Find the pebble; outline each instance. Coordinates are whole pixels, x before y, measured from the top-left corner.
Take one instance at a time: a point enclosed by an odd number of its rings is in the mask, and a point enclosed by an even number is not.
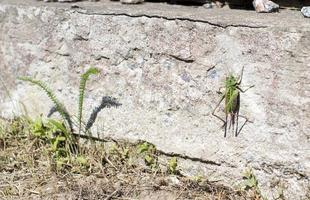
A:
[[[142,3],[145,1],[143,0],[120,0],[121,3],[126,4],[137,4]]]
[[[204,8],[208,9],[212,9],[213,7],[212,2],[210,1],[206,1],[205,5],[204,3],[203,6]]]
[[[302,13],[304,17],[310,18],[310,6],[306,6],[308,7],[304,7],[301,9],[301,13]]]
[[[253,3],[254,9],[255,7],[256,12],[261,13],[265,13],[278,12],[279,10],[279,5],[269,0],[254,0]]]

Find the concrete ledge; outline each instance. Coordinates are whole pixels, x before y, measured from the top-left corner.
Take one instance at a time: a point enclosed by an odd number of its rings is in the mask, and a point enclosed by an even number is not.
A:
[[[183,155],[184,163],[190,173],[206,173],[214,180],[228,181],[235,180],[240,181],[243,170],[248,166],[254,168],[263,191],[270,197],[277,194],[277,188],[284,187],[286,197],[290,199],[303,199],[309,191],[310,160],[309,135],[310,86],[309,82],[310,72],[310,26],[309,19],[303,18],[299,12],[287,11],[266,15],[253,12],[222,9],[208,10],[197,8],[148,3],[143,5],[126,6],[111,2],[89,3],[77,3],[78,8],[71,9],[72,4],[45,4],[34,1],[0,0],[0,105],[1,115],[8,116],[25,112],[30,115],[47,114],[52,105],[46,96],[35,87],[16,81],[16,77],[28,75],[45,81],[51,85],[72,113],[76,113],[79,75],[92,65],[101,69],[101,75],[89,82],[86,95],[85,112],[86,119],[95,106],[99,104],[103,96],[116,97],[123,106],[101,110],[92,130],[105,136],[133,140],[143,139],[153,143],[162,151]],[[247,85],[255,84],[255,87],[241,96],[241,114],[250,118],[254,122],[245,125],[238,137],[223,137],[222,123],[210,114],[220,98],[216,92],[229,72],[238,74],[243,66],[245,67],[243,83]]]

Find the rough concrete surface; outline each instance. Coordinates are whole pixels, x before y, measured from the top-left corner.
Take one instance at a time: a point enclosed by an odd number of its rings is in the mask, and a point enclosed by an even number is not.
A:
[[[236,185],[241,181],[242,173],[247,167],[253,167],[263,194],[275,199],[282,188],[287,199],[309,199],[310,151],[310,113],[310,21],[296,11],[283,10],[279,13],[271,14],[258,14],[252,11],[221,9],[205,9],[201,7],[190,7],[153,3],[146,3],[142,5],[122,5],[117,2],[104,2],[94,3],[86,2],[76,3],[73,9],[69,3],[54,3],[46,4],[34,1],[0,0],[0,110],[2,116],[11,116],[25,112],[30,115],[47,114],[52,105],[46,96],[37,88],[16,80],[18,76],[32,76],[49,84],[73,114],[77,109],[79,75],[92,65],[102,70],[99,77],[91,79],[87,86],[85,109],[85,121],[104,95],[117,98],[122,105],[117,108],[108,108],[99,113],[97,120],[92,130],[105,136],[133,140],[141,139],[154,143],[161,151],[178,154],[185,158],[183,165],[190,174],[205,173],[213,180],[227,182],[235,179]],[[243,79],[244,88],[255,83],[255,87],[241,94],[241,114],[254,121],[245,125],[237,138],[229,133],[227,139],[223,137],[222,123],[210,114],[221,97],[216,91],[222,86],[226,75],[230,72],[238,74],[243,66],[245,67]]]

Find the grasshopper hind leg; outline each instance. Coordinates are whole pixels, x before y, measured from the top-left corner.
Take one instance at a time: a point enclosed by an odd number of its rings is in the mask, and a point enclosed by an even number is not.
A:
[[[214,116],[223,122],[223,126],[221,127],[224,127],[225,131],[224,133],[224,137],[226,137],[227,129],[227,122],[228,114],[225,115],[225,120],[223,119],[215,113],[221,102],[224,100],[225,96],[223,95],[221,99],[216,106],[213,111],[212,114]]]
[[[225,117],[224,130],[225,128],[224,133],[224,137],[226,137],[227,133],[227,126],[228,114],[226,114]]]
[[[246,124],[246,123],[250,122],[248,123],[252,123],[254,122],[250,120],[245,116],[241,115],[237,115],[240,117],[245,119],[245,121],[242,125],[238,131],[236,129],[236,136],[238,136],[243,128]]]
[[[236,138],[238,135],[238,129],[239,115],[239,109],[236,114],[236,123],[235,136]]]
[[[233,114],[232,117],[232,134],[234,134],[235,126],[235,114]]]
[[[240,85],[242,81],[243,75],[244,67],[243,65],[239,78],[238,76],[238,80],[237,85]]]
[[[238,117],[237,113],[232,113],[231,116],[229,129],[232,131],[230,131],[234,136],[235,134],[235,132],[238,128]]]
[[[238,126],[239,118],[240,104],[240,93],[238,93],[236,105],[236,109],[234,115],[236,122],[236,127],[235,132],[234,134],[236,138],[238,135]]]

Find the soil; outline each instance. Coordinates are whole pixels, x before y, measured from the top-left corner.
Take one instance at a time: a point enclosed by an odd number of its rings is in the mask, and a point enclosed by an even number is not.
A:
[[[158,155],[154,150],[154,158],[157,164],[151,167],[143,162],[143,158],[146,154],[141,153],[137,154],[137,144],[132,144],[124,142],[120,143],[115,141],[111,141],[103,143],[83,143],[80,148],[81,156],[85,157],[87,161],[83,164],[71,161],[65,163],[59,167],[55,161],[55,155],[50,149],[50,144],[46,140],[41,137],[34,137],[31,126],[28,120],[20,120],[3,123],[0,122],[0,199],[106,199],[147,199],[151,200],[162,199],[168,200],[177,199],[260,199],[255,191],[245,191],[224,186],[215,182],[209,182],[205,177],[189,177],[183,176],[180,172],[180,165],[175,173],[169,173],[167,170],[167,160],[162,160],[158,159]]]

